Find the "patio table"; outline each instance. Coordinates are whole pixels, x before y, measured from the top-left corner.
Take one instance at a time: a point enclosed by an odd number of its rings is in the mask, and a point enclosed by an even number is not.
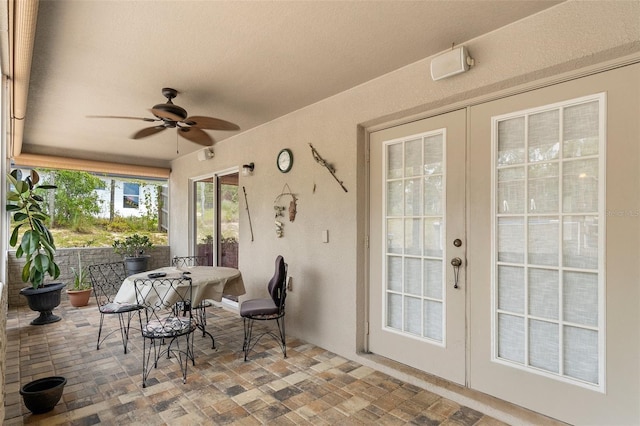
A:
[[[114,301],[124,303],[136,303],[136,293],[134,283],[136,279],[149,279],[149,274],[166,274],[163,278],[178,278],[184,275],[191,278],[193,290],[192,299],[193,306],[198,306],[202,301],[207,300],[221,301],[223,294],[228,295],[239,296],[245,294],[245,290],[241,272],[237,269],[225,267],[205,266],[195,266],[191,267],[165,267],[132,275],[126,278],[116,296]]]

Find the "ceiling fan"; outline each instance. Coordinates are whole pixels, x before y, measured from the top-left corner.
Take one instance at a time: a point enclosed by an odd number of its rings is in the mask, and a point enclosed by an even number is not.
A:
[[[188,116],[187,111],[183,108],[173,103],[172,99],[176,97],[178,93],[177,90],[170,88],[163,88],[162,93],[167,99],[166,103],[158,104],[149,110],[156,118],[120,116],[96,116],[98,115],[86,116],[89,118],[111,118],[140,120],[148,122],[160,122],[159,124],[151,127],[143,128],[131,136],[132,139],[139,139],[153,135],[162,131],[168,128],[176,128],[179,135],[192,142],[205,146],[209,146],[213,145],[214,141],[210,135],[203,131],[203,129],[214,130],[235,131],[240,129],[238,125],[221,119],[203,116]]]

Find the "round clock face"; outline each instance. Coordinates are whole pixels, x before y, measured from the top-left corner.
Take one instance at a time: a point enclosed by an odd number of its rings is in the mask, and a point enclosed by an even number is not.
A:
[[[280,171],[284,173],[289,172],[292,166],[293,162],[293,157],[292,152],[288,149],[282,149],[279,153],[277,157],[277,166]]]

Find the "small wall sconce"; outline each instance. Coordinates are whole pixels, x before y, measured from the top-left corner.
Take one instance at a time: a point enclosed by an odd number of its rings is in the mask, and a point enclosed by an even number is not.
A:
[[[244,164],[242,167],[242,172],[243,176],[249,176],[253,175],[254,168],[255,166],[253,162],[252,162],[248,164]]]

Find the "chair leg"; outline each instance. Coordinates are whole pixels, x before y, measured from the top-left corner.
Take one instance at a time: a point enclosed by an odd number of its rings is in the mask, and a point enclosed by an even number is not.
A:
[[[121,335],[122,342],[123,344],[124,354],[127,354],[128,343],[130,328],[130,323],[133,316],[135,312],[126,312],[127,318],[124,318],[125,313],[121,313],[117,314],[118,318],[119,328],[114,328],[107,332],[103,333],[103,329],[105,316],[106,315],[101,313],[100,322],[98,333],[98,338],[96,348],[98,351],[100,348],[100,346],[110,335],[119,331]]]
[[[101,313],[98,334],[97,346],[96,349],[99,350],[100,348],[101,337],[102,333],[104,319],[104,315],[105,314]]]
[[[278,334],[271,330],[263,331],[254,338],[253,335],[253,328],[255,320],[248,317],[243,317],[244,329],[244,339],[243,344],[244,360],[247,361],[249,352],[258,342],[263,336],[268,335],[274,338],[281,347],[285,358],[287,358],[286,343],[286,337],[284,316],[274,318],[269,318],[268,321],[275,320],[278,328]]]
[[[143,363],[142,370],[142,384],[143,388],[146,388],[146,381],[148,377],[150,371],[149,364],[151,353],[151,348],[152,342],[147,343],[147,339],[143,337],[143,354],[142,359]],[[149,347],[147,352],[147,344]]]
[[[280,341],[284,356],[284,358],[287,358],[286,348],[286,344],[285,325],[284,316],[276,320],[276,324],[277,323],[280,336]]]
[[[248,357],[248,353],[250,349],[250,344],[252,335],[253,327],[253,320],[245,317],[243,318],[244,330],[244,338],[243,347],[244,357],[244,361],[247,361]]]
[[[189,333],[186,337],[186,344],[185,361],[185,365],[183,377],[183,384],[187,383],[186,382],[189,359],[191,359],[193,367],[195,364],[194,347],[193,349],[194,341],[194,333]]]
[[[127,354],[128,339],[129,337],[130,324],[133,313],[131,312],[126,313],[127,317],[125,322],[124,314],[118,314],[119,321],[120,325],[120,331],[122,339],[124,350],[124,354]]]
[[[171,338],[169,342],[165,342],[164,339],[143,338],[143,366],[142,370],[143,388],[146,388],[147,380],[152,369],[157,368],[159,359],[167,352],[167,357],[170,358],[172,353],[176,357],[183,376],[183,383],[186,383],[189,360],[195,367],[194,333],[190,333],[185,336],[186,340],[184,349],[181,348],[181,340],[182,336]],[[153,352],[153,360],[152,357],[152,350]]]

